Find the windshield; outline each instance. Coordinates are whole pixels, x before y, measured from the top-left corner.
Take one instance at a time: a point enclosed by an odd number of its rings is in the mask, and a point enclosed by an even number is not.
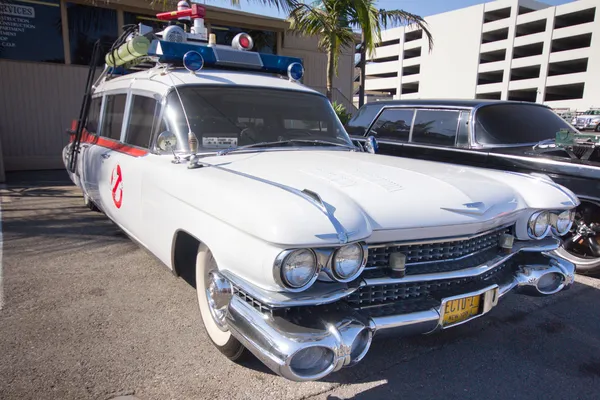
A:
[[[587,115],[600,115],[600,110],[589,110],[582,114]]]
[[[315,94],[262,88],[243,88],[232,86],[209,87],[205,85],[178,87],[179,95],[174,91],[168,95],[165,119],[169,129],[177,138],[177,151],[189,151],[187,118],[191,129],[198,141],[198,152],[213,152],[225,149],[267,142],[279,142],[294,139],[293,146],[334,145],[353,145],[326,97]],[[184,116],[181,103],[186,111]]]
[[[540,106],[523,104],[499,104],[482,107],[476,111],[475,132],[475,139],[477,143],[487,145],[512,145],[536,143],[544,140],[556,138],[556,133],[565,128],[570,132],[579,133],[571,125],[548,108]]]

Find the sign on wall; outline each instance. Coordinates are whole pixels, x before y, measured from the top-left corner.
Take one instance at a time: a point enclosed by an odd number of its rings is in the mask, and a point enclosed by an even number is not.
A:
[[[62,24],[59,0],[45,0],[41,1],[25,0],[0,0],[0,58],[17,60],[64,63],[64,52],[62,34]]]

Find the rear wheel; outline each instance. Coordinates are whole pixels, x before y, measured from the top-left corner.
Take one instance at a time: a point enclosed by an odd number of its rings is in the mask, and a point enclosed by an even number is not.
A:
[[[244,346],[232,335],[227,326],[225,318],[227,306],[219,289],[223,286],[219,276],[212,273],[218,271],[217,263],[209,249],[203,244],[201,244],[198,251],[196,261],[196,287],[198,303],[204,327],[210,339],[215,347],[228,358],[233,361],[240,360],[245,356],[247,352]]]

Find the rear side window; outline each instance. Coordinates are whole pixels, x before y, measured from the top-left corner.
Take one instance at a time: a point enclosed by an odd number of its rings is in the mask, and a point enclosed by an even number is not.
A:
[[[415,120],[413,129],[412,142],[418,143],[448,146],[454,146],[456,142],[459,115],[460,111],[426,110],[418,110]]]
[[[381,139],[387,139],[407,142],[409,138],[411,124],[413,119],[414,109],[387,109],[382,112],[369,133],[369,134]]]
[[[508,145],[536,143],[543,140],[555,138],[557,132],[563,129],[576,133],[575,129],[550,109],[544,106],[523,104],[502,104],[484,106],[476,111],[475,138],[477,143],[488,145],[504,144]]]
[[[96,134],[98,130],[99,121],[102,99],[102,97],[96,97],[91,100],[90,105],[88,117],[86,125],[86,129],[89,133]]]
[[[129,144],[141,147],[148,148],[156,119],[158,107],[158,102],[153,98],[136,95],[132,95],[131,110],[125,138],[125,142]]]
[[[116,95],[107,95],[105,98],[106,105],[105,103],[104,121],[102,131],[102,136],[117,140],[120,140],[126,100],[126,94],[118,94]]]

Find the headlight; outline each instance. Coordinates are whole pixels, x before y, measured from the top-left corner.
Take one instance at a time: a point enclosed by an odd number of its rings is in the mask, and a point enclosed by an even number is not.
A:
[[[275,263],[274,274],[275,280],[282,286],[292,291],[299,291],[303,290],[313,283],[317,277],[317,262],[315,253],[309,249],[297,249],[299,250],[287,251],[280,254]]]
[[[340,282],[347,282],[353,280],[360,273],[363,266],[365,264],[366,250],[360,243],[354,243],[340,248],[334,252],[331,269],[332,274],[334,279]]]
[[[528,232],[529,236],[533,239],[541,239],[547,235],[550,230],[550,213],[547,211],[540,211],[533,214],[530,218],[528,224]]]
[[[552,226],[552,230],[554,234],[561,236],[565,235],[570,230],[573,223],[574,217],[574,212],[571,210],[567,210],[557,214],[553,214],[551,220]]]

